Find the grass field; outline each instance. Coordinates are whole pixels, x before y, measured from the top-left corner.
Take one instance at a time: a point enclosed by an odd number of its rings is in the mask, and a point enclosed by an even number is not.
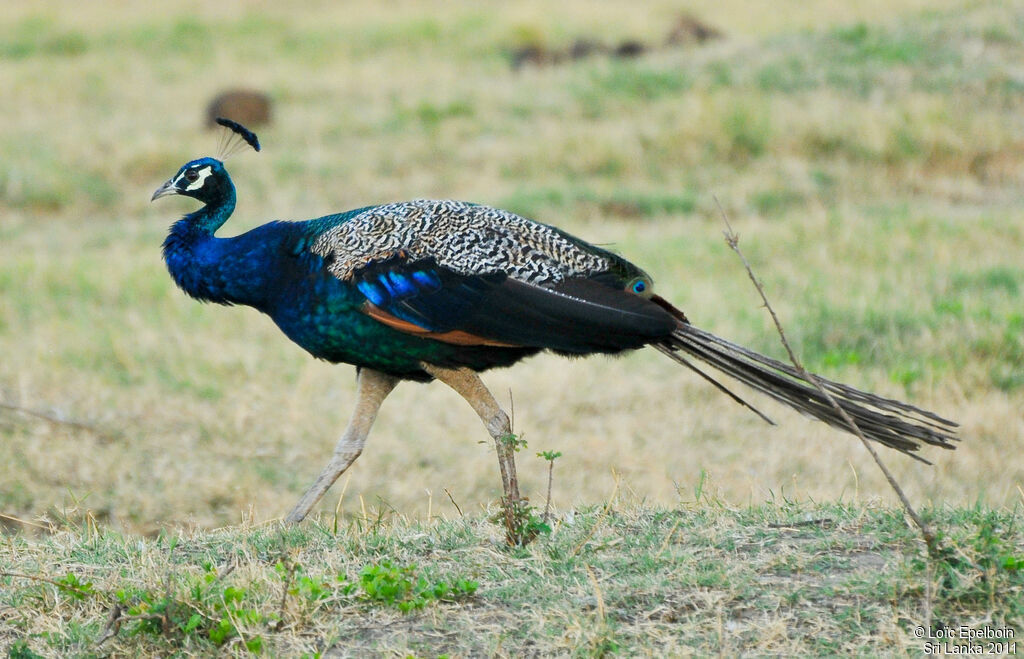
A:
[[[147,531],[166,523],[224,524],[252,508],[259,520],[280,516],[320,468],[349,414],[354,386],[352,369],[314,362],[252,311],[199,306],[174,288],[160,261],[159,246],[169,221],[193,207],[186,199],[149,205],[149,193],[185,160],[214,150],[217,136],[200,129],[204,102],[217,90],[239,81],[270,90],[278,117],[261,135],[266,149],[231,161],[241,200],[228,234],[274,218],[303,218],[375,202],[426,196],[463,198],[504,206],[616,248],[655,275],[659,290],[705,329],[781,356],[776,338],[735,256],[725,247],[714,199],[722,201],[804,360],[824,374],[927,406],[963,423],[964,445],[955,453],[932,454],[933,469],[893,456],[890,460],[917,501],[1019,503],[1024,461],[1010,459],[1024,438],[1024,372],[1022,146],[1021,14],[1002,4],[865,13],[792,8],[792,24],[710,9],[705,19],[729,35],[699,48],[660,49],[630,62],[602,58],[512,73],[507,52],[525,35],[555,48],[581,34],[659,42],[677,15],[668,3],[642,14],[609,2],[596,14],[577,4],[547,16],[537,4],[485,15],[466,3],[438,15],[424,6],[299,14],[260,4],[220,15],[195,6],[155,17],[147,11],[68,11],[43,3],[5,14],[0,25],[3,124],[0,128],[0,391],[3,403],[83,422],[95,430],[51,424],[10,410],[0,411],[0,503],[7,514],[28,519],[76,500],[123,528]],[[669,503],[705,469],[724,498],[758,502],[775,492],[826,499],[867,500],[888,495],[857,442],[764,402],[780,426],[767,426],[656,353],[571,363],[544,356],[486,379],[515,404],[517,428],[535,450],[562,450],[567,467],[555,495],[558,505],[599,502],[611,488],[613,468],[653,502]],[[363,500],[416,516],[445,487],[468,506],[489,501],[499,485],[492,453],[470,408],[444,387],[405,385],[388,401],[365,454],[352,470],[346,499],[351,511]],[[544,485],[543,461],[522,459],[527,492]]]
[[[470,517],[422,523],[399,519],[313,523],[297,528],[247,524],[217,531],[183,532],[143,540],[96,527],[78,515],[57,524],[57,531],[42,540],[10,539],[0,553],[7,583],[0,601],[0,631],[0,643],[10,639],[10,656],[158,656],[245,655],[250,650],[273,656],[335,657],[718,656],[921,656],[942,631],[919,636],[918,627],[1015,633],[1018,653],[1024,608],[1024,538],[1021,514],[977,509],[938,509],[927,512],[958,552],[939,570],[919,557],[920,543],[898,512],[860,505],[777,502],[735,509],[693,492],[673,510],[651,510],[627,494],[558,518],[551,533],[524,550],[508,552],[492,524]],[[964,639],[946,646],[971,647]]]
[[[725,34],[700,46],[661,46],[679,11],[676,3],[522,3],[482,8],[474,3],[177,3],[157,11],[143,3],[108,6],[49,0],[5,7],[0,25],[0,316],[0,520],[20,532],[75,514],[96,521],[100,538],[268,522],[285,514],[326,460],[353,404],[354,369],[313,361],[253,310],[200,306],[173,287],[158,249],[169,223],[195,206],[185,199],[149,205],[150,193],[188,159],[214,152],[218,137],[201,126],[206,101],[223,88],[240,84],[268,90],[275,102],[275,122],[259,131],[264,151],[236,156],[228,164],[240,194],[228,236],[273,218],[301,219],[373,203],[420,197],[454,197],[506,207],[617,250],[652,273],[659,291],[705,330],[782,357],[777,338],[742,267],[724,243],[716,199],[726,211],[803,361],[824,375],[919,404],[961,422],[963,442],[956,452],[931,453],[932,467],[884,453],[912,500],[935,509],[1016,511],[1024,500],[1024,205],[1024,11],[1004,2],[690,3],[694,14]],[[771,428],[652,350],[614,359],[564,360],[543,356],[484,378],[504,402],[514,401],[516,431],[530,444],[519,460],[525,494],[543,502],[548,467],[535,451],[560,451],[552,497],[560,514],[606,502],[617,480],[640,501],[634,515],[674,510],[697,483],[729,505],[756,507],[767,500],[886,506],[895,501],[857,441],[758,399],[779,425]],[[425,525],[488,509],[500,492],[493,448],[469,407],[443,386],[406,384],[388,399],[363,456],[321,504],[327,519],[400,516]],[[633,38],[658,47],[636,60],[604,57],[512,71],[509,53],[522,43],[563,50],[581,35],[611,43]],[[699,652],[717,650],[706,630]],[[541,645],[553,653],[576,645]],[[574,587],[589,589],[585,570]]]

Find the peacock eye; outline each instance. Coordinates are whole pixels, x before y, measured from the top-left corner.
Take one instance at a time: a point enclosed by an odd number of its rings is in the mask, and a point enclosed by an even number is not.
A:
[[[184,177],[188,182],[195,182],[199,177],[198,173],[194,170],[189,170],[185,172]]]
[[[642,297],[649,297],[653,294],[652,283],[648,277],[636,277],[630,281],[626,286],[626,290]]]

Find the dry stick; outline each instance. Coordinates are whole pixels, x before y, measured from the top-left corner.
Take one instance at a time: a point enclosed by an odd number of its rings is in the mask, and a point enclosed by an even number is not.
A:
[[[105,625],[103,634],[97,641],[94,647],[97,648],[111,638],[119,634],[122,624],[127,622],[138,621],[163,622],[164,618],[163,614],[143,614],[123,615],[125,607],[117,602],[112,608]]]
[[[104,628],[103,634],[99,640],[94,644],[97,648],[111,638],[119,633],[122,622],[122,614],[124,610],[124,606],[119,603],[115,603],[111,610]]]
[[[297,564],[290,559],[283,547],[280,560],[286,572],[282,579],[282,591],[278,611],[278,620],[272,627],[275,631],[280,632],[284,627],[289,590],[297,568]]]
[[[335,508],[334,515],[333,532],[336,536],[338,531],[339,513],[341,512],[341,508],[348,485],[351,478],[351,471],[346,479],[338,498],[338,502]]]
[[[589,564],[585,564],[587,575],[594,589],[599,624],[603,627],[606,621],[605,614],[605,607],[603,595],[595,574],[593,570]]]
[[[0,402],[0,409],[4,409],[40,419],[54,425],[64,426],[80,430],[84,430],[102,436],[109,436],[94,426],[83,422],[71,419],[65,419],[58,415],[41,410],[32,409],[4,402]]]
[[[806,520],[794,522],[774,523],[767,524],[767,528],[778,529],[786,529],[810,526],[817,526],[826,528],[831,526],[834,521],[830,518],[820,518],[816,519]]]
[[[119,634],[122,623],[137,621],[142,621],[159,622],[163,624],[164,618],[163,614],[143,614],[123,615],[125,607],[117,602],[112,608],[105,625],[103,634],[93,646],[97,648],[111,638]]]
[[[444,488],[444,491],[456,509],[460,516],[464,518],[463,512],[457,503],[454,499],[450,491],[446,488]]]
[[[862,442],[864,446],[886,478],[889,484],[896,493],[908,515],[920,530],[930,555],[934,558],[939,557],[939,549],[934,532],[918,514],[891,472],[884,463],[877,452],[854,421],[838,403],[828,390],[823,387],[816,376],[806,370],[796,356],[786,337],[780,321],[769,301],[761,284],[754,274],[752,268],[739,247],[739,236],[734,232],[722,207],[716,198],[715,200],[727,229],[723,232],[728,245],[739,257],[771,317],[790,360],[800,374],[820,391],[839,414],[850,429]]]
[[[173,553],[178,541],[174,540],[171,544],[167,554],[168,566],[168,570],[165,576],[164,591],[164,605],[162,615],[162,623],[161,627],[164,634],[168,633],[170,629],[170,612],[172,604],[171,593],[171,583],[172,569],[170,565]]]
[[[549,518],[551,498],[553,479],[553,469],[554,459],[549,460],[549,469],[547,493],[545,507],[542,519],[543,524],[547,524]]]
[[[2,513],[0,513],[0,519],[5,519],[13,521],[22,524],[36,527],[42,529],[47,530],[51,530],[51,527],[14,516]]]
[[[676,530],[680,524],[681,519],[677,519],[666,536],[657,553],[656,554],[656,558],[660,558],[661,556],[667,548]]]
[[[26,579],[40,582],[50,584],[61,590],[67,590],[74,591],[84,596],[93,594],[91,591],[82,589],[73,585],[65,583],[61,583],[55,580],[49,578],[21,573],[4,571],[0,571],[0,577],[5,577]]]

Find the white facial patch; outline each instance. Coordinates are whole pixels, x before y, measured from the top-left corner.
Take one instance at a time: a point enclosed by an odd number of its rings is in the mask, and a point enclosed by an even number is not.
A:
[[[212,175],[212,168],[208,166],[202,169],[197,171],[198,178],[189,184],[185,189],[187,191],[193,191],[202,188],[207,178]],[[184,176],[184,172],[174,181],[175,187]]]

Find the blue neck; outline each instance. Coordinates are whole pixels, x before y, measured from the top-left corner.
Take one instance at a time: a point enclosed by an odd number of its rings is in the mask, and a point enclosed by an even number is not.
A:
[[[184,217],[173,225],[163,245],[164,259],[170,273],[178,285],[189,295],[201,300],[225,304],[242,304],[265,310],[267,298],[267,285],[268,256],[273,252],[275,242],[258,229],[233,238],[218,238],[214,234],[228,219],[235,207],[235,195],[232,187],[223,197]]]

